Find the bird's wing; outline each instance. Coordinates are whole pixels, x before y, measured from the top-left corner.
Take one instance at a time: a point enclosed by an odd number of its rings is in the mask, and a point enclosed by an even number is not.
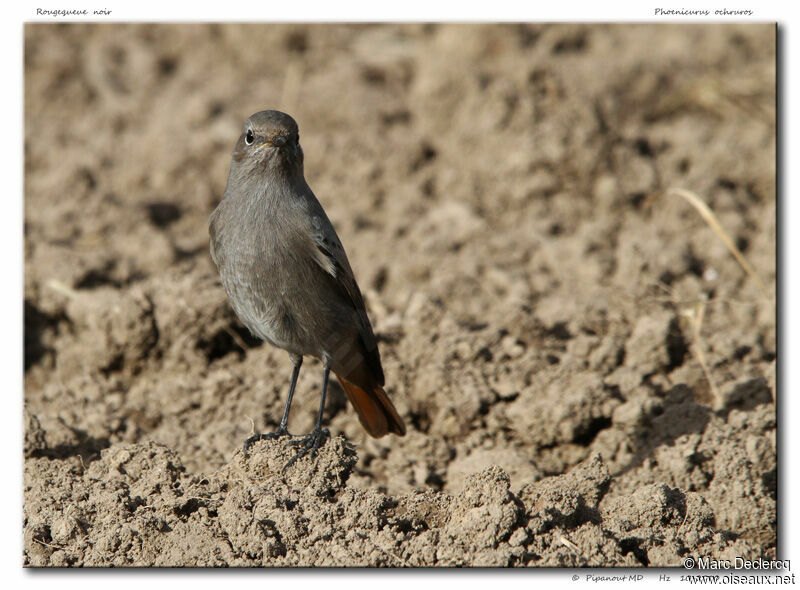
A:
[[[334,283],[347,297],[358,314],[360,325],[360,334],[364,346],[368,364],[381,385],[385,384],[377,344],[365,307],[364,301],[343,247],[330,222],[324,215],[311,215],[311,231],[309,232],[313,242],[312,256],[317,264],[334,279]]]

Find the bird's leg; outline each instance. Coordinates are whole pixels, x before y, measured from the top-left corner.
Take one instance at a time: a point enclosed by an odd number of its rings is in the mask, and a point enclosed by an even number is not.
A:
[[[256,433],[245,440],[243,450],[245,456],[247,456],[249,447],[259,440],[276,439],[282,436],[289,435],[287,427],[288,419],[296,384],[303,359],[302,356],[294,356],[293,354],[292,359],[294,364],[289,391],[282,418],[279,427],[274,431],[266,434]]]
[[[294,364],[289,391],[283,414],[277,432],[279,437],[282,434],[289,434],[287,428],[289,414],[297,380],[299,375],[300,368],[304,359],[301,355],[293,358]]]
[[[327,358],[324,362],[324,367],[321,400],[318,415],[314,430],[309,434],[297,440],[291,440],[286,444],[300,447],[299,451],[285,464],[284,470],[301,458],[310,453],[312,459],[318,450],[330,435],[328,429],[322,428],[322,423],[330,370]]]

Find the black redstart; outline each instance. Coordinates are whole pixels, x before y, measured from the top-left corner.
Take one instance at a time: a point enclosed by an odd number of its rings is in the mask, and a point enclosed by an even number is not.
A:
[[[274,433],[253,435],[245,441],[244,451],[257,440],[288,435],[287,424],[291,402],[303,357],[307,355],[321,359],[323,366],[321,401],[315,427],[310,434],[290,443],[301,447],[290,463],[309,452],[313,455],[329,434],[322,424],[329,373],[334,371],[368,434],[378,438],[390,432],[403,436],[406,427],[383,388],[384,376],[377,344],[360,292],[343,247],[330,221],[304,178],[302,149],[299,143],[298,126],[292,117],[279,111],[261,111],[248,119],[234,149],[227,186],[222,200],[209,219],[211,257],[218,268],[225,291],[237,316],[254,335],[288,352],[294,365],[288,396],[280,425]]]

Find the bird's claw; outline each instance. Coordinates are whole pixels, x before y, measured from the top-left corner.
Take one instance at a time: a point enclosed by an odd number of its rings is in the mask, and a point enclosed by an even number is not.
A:
[[[313,460],[317,451],[326,441],[330,436],[330,431],[326,428],[314,429],[310,434],[303,436],[298,439],[287,441],[286,446],[296,446],[301,447],[297,453],[285,464],[282,471],[284,471],[298,460],[303,457],[309,454]]]
[[[249,454],[249,448],[255,443],[261,440],[274,440],[284,436],[291,436],[287,429],[284,427],[279,427],[278,429],[272,432],[263,434],[257,433],[251,436],[244,441],[243,448],[243,453],[246,458]]]

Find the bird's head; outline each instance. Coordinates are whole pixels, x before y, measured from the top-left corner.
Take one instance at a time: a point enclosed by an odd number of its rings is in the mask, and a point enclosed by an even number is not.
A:
[[[233,152],[233,161],[240,166],[255,172],[289,175],[302,174],[303,166],[303,152],[299,142],[298,125],[292,117],[280,111],[268,110],[253,114],[245,124]]]

